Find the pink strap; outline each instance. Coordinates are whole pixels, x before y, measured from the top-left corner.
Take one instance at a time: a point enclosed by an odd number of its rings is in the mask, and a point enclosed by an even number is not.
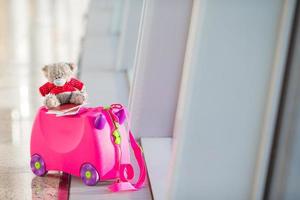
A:
[[[133,150],[136,159],[138,164],[140,173],[137,182],[133,184],[133,183],[128,182],[128,179],[132,179],[134,175],[134,171],[131,165],[129,164],[122,164],[121,162],[120,173],[120,180],[109,186],[109,189],[114,192],[129,190],[137,190],[143,186],[145,182],[146,178],[146,168],[145,161],[143,155],[142,149],[137,142],[134,137],[130,129],[130,118],[127,109],[121,105],[120,107],[119,105],[121,104],[118,104],[117,110],[118,109],[124,108],[127,116],[129,133],[129,141]],[[127,176],[126,178],[124,173],[126,171]],[[111,106],[113,107],[113,109],[117,107]]]
[[[132,148],[134,152],[135,157],[138,163],[139,168],[140,172],[139,178],[135,184],[128,182],[128,178],[129,179],[133,178],[133,174],[134,174],[132,166],[129,164],[121,164],[120,174],[120,180],[119,180],[108,187],[112,192],[127,191],[135,191],[139,189],[144,185],[146,178],[146,167],[141,148],[138,144],[133,136],[131,131],[129,131],[130,143]],[[125,177],[124,172],[125,168],[126,169],[127,177]]]
[[[146,177],[146,167],[145,162],[141,148],[136,141],[131,131],[129,131],[130,143],[132,148],[134,152],[135,157],[138,163],[139,168],[140,172],[139,178],[138,180],[133,186],[137,189],[141,188],[144,184]]]

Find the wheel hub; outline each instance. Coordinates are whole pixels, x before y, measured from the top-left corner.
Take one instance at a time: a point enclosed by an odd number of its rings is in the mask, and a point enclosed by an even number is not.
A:
[[[41,167],[41,165],[39,161],[36,161],[35,164],[34,164],[36,169],[40,169]]]
[[[92,174],[91,173],[90,171],[86,171],[85,173],[85,177],[88,179],[90,179]]]

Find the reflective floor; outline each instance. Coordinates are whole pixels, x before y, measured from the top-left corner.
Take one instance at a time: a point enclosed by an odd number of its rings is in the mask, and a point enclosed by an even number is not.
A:
[[[29,144],[32,121],[35,113],[42,101],[37,89],[45,80],[41,71],[41,67],[46,63],[64,60],[77,62],[79,53],[81,38],[83,34],[84,16],[87,6],[87,1],[77,0],[73,1],[63,0],[58,1],[46,0],[41,1],[37,0],[0,0],[0,199],[57,199],[60,194],[59,188],[63,182],[61,174],[55,173],[42,178],[34,176],[30,170],[29,165],[30,154],[29,153]]]
[[[40,69],[46,64],[61,61],[71,61],[78,63],[81,54],[80,77],[87,87],[89,98],[89,106],[105,105],[116,102],[127,104],[129,90],[127,76],[125,71],[115,71],[114,65],[117,48],[118,36],[115,32],[110,20],[113,11],[112,7],[114,3],[110,0],[94,1],[93,9],[88,10],[89,0],[0,0],[0,199],[139,199],[151,199],[151,192],[148,186],[136,192],[109,193],[105,182],[93,187],[84,186],[79,178],[53,172],[44,177],[37,177],[32,174],[29,164],[30,157],[29,146],[31,128],[35,113],[42,103],[42,99],[37,89],[46,81]],[[116,1],[118,5],[122,1]],[[88,11],[90,16],[86,17]]]

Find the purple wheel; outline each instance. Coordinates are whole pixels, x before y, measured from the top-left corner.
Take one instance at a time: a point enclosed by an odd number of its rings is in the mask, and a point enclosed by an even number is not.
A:
[[[96,185],[99,180],[99,175],[97,171],[91,164],[87,163],[85,164],[83,164],[80,171],[80,175],[83,182],[83,183],[87,185],[92,186]]]
[[[30,166],[31,164],[31,169],[34,174],[38,176],[43,176],[47,173],[45,163],[41,156],[40,156],[36,154],[32,156],[31,159]]]

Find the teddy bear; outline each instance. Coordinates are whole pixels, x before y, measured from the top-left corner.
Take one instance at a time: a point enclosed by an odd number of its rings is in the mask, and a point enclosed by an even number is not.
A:
[[[51,64],[44,66],[42,70],[45,76],[49,81],[39,88],[40,93],[44,98],[44,105],[49,109],[56,107],[63,104],[69,103],[78,104],[78,105],[82,104],[86,101],[87,95],[83,83],[74,77],[77,67],[74,63],[64,63],[60,62],[62,63],[57,63]]]

